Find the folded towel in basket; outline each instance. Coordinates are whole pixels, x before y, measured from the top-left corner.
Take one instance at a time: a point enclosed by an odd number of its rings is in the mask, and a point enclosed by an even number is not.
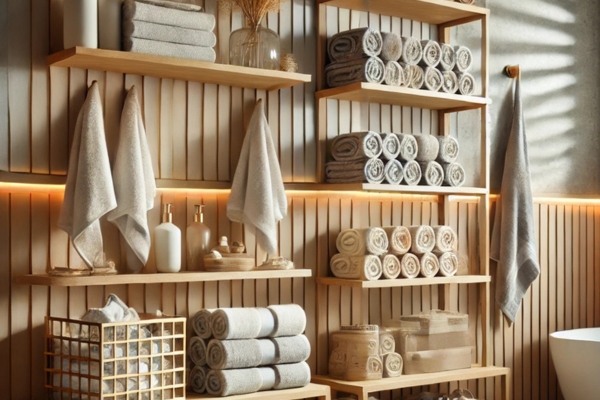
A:
[[[340,62],[369,57],[377,57],[381,52],[383,43],[381,33],[375,29],[364,27],[340,32],[334,35],[328,40],[327,49],[329,57],[332,62]]]
[[[369,57],[367,58],[362,58],[328,64],[325,68],[325,76],[328,87],[339,87],[358,82],[378,83],[382,83],[385,77],[385,64],[379,57]]]

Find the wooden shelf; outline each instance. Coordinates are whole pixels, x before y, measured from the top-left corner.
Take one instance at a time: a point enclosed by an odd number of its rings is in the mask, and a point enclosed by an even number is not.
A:
[[[54,286],[96,286],[130,284],[182,283],[191,282],[226,281],[234,280],[257,279],[298,278],[310,277],[313,272],[309,269],[293,269],[291,270],[262,270],[231,272],[199,272],[157,273],[122,274],[103,276],[76,276],[70,277],[56,276],[52,276],[45,274],[32,274],[19,276],[15,277],[15,283],[29,285]]]
[[[316,92],[317,99],[332,99],[363,102],[377,103],[397,105],[415,107],[436,110],[443,110],[449,112],[461,111],[481,108],[490,103],[489,99],[483,97],[473,96],[467,96],[456,94],[451,94],[440,92],[433,92],[428,90],[391,86],[373,83],[357,82],[345,86],[321,90]]]
[[[330,400],[330,388],[328,386],[311,383],[306,386],[301,388],[288,389],[284,390],[271,390],[242,395],[230,396],[225,398],[229,400],[244,400],[248,399],[273,400],[290,400],[310,398],[316,397],[321,400]],[[223,399],[223,397],[215,397],[204,394],[196,394],[192,392],[188,392],[185,399]]]
[[[458,195],[481,195],[486,193],[486,189],[482,188],[466,187],[456,187],[440,186],[436,187],[420,185],[411,186],[405,185],[378,184],[360,183],[338,184],[331,184],[325,183],[321,184],[313,183],[290,183],[285,185],[285,190],[312,191],[342,191],[397,192],[412,194],[422,194],[435,195],[439,194]]]
[[[446,0],[378,0],[374,1],[354,0],[320,0],[319,3],[324,5],[374,13],[414,20],[437,25],[460,21],[463,23],[467,20],[478,20],[489,14],[489,10],[477,6],[464,4]]]
[[[217,84],[246,88],[266,90],[276,90],[311,81],[311,75],[229,65],[151,55],[139,53],[78,47],[74,47],[47,56],[47,65],[51,66],[79,68],[123,73]]]
[[[156,179],[156,187],[159,189],[184,189],[207,190],[231,190],[231,182],[225,181],[213,181],[191,180],[160,179]]]
[[[382,288],[405,287],[450,284],[461,284],[482,283],[491,282],[491,276],[481,275],[462,275],[464,276],[442,277],[437,277],[429,278],[419,277],[411,279],[402,278],[392,279],[382,279],[374,281],[365,281],[332,277],[316,277],[317,283],[332,286],[341,286],[361,288],[365,289],[370,288]]]
[[[387,378],[378,380],[360,381],[346,381],[332,378],[328,376],[312,376],[312,382],[322,384],[329,385],[332,390],[341,391],[359,395],[359,400],[364,393],[369,393],[381,391],[435,384],[454,381],[463,381],[473,379],[477,379],[509,375],[510,368],[493,366],[487,367],[481,367],[475,366],[471,368],[433,373],[405,375],[395,378]]]

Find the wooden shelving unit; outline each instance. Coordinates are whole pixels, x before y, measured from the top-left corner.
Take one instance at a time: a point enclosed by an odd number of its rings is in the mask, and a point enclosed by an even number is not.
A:
[[[319,400],[330,400],[330,386],[312,383],[311,383],[305,387],[283,390],[277,390],[263,391],[244,395],[228,396],[227,399],[232,400],[249,400],[254,399],[259,400],[292,400],[310,398],[316,398]],[[212,399],[210,400],[224,399],[221,397],[215,397],[203,394],[201,395],[190,392],[186,393],[186,399],[194,400],[195,399]]]
[[[374,281],[366,281],[329,277],[316,277],[317,284],[332,286],[341,286],[365,289],[374,288],[383,288],[406,287],[433,285],[458,284],[486,283],[491,281],[491,277],[486,275],[463,275],[465,276],[443,277],[437,277],[429,278],[419,277],[411,279],[402,278],[394,279],[382,279]]]

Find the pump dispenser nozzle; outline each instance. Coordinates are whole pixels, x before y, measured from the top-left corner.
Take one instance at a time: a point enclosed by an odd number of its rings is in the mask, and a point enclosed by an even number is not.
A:
[[[164,205],[163,203],[163,210],[162,221],[163,223],[168,222],[172,222],[172,208],[173,204],[169,203],[165,203]]]
[[[203,211],[204,205],[195,205],[195,211],[194,218],[194,222],[199,222],[203,223]]]

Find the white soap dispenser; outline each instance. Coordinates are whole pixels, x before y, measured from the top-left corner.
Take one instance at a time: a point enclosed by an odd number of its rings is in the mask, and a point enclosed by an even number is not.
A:
[[[172,223],[172,204],[163,204],[162,223],[155,228],[155,245],[156,267],[157,271],[167,273],[179,272],[181,268],[181,231],[177,226]]]
[[[203,223],[203,211],[204,205],[195,205],[194,222],[187,227],[186,234],[188,258],[188,264],[187,269],[196,271],[203,270],[204,262],[204,255],[207,254],[210,249],[210,241],[211,233],[210,228]]]

